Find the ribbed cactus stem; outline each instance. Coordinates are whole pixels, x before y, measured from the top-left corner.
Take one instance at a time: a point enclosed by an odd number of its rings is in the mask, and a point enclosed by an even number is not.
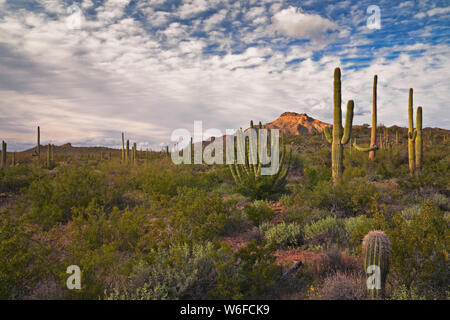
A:
[[[417,110],[416,125],[416,132],[415,151],[416,171],[420,172],[422,168],[423,150],[422,126],[422,108],[420,105]]]
[[[6,168],[7,166],[7,143],[4,141],[2,141],[2,168]]]
[[[38,125],[37,130],[37,148],[38,164],[40,161],[40,128]]]
[[[376,147],[377,127],[377,82],[378,78],[376,74],[374,77],[373,86],[373,99],[372,118],[371,137],[370,144],[370,148],[372,148]],[[376,154],[376,150],[374,149],[369,151],[369,159],[371,160],[375,159]]]
[[[409,121],[408,134],[408,149],[409,167],[410,175],[414,175],[415,171],[415,142],[417,134],[417,131],[414,130],[413,109],[413,91],[412,87],[409,91],[408,117]]]
[[[16,154],[15,150],[12,154],[12,165],[13,167],[16,166]]]
[[[386,280],[389,269],[390,241],[386,234],[381,231],[370,231],[364,238],[362,244],[362,252],[364,264],[364,271],[367,277],[367,289],[369,297],[373,299],[376,298],[380,298],[384,297]]]
[[[51,169],[51,144],[48,144],[47,149],[47,165],[48,169]]]
[[[344,128],[342,127],[341,92],[341,73],[340,68],[336,68],[334,74],[334,88],[333,99],[334,103],[333,114],[333,130],[331,135],[329,127],[325,127],[324,131],[327,141],[332,144],[332,178],[335,185],[340,182],[343,172],[343,146],[349,142],[351,137],[353,117],[354,104],[353,100],[349,100],[347,106],[347,110],[345,126]]]
[[[126,145],[126,151],[125,156],[125,160],[128,164],[128,162],[130,158],[130,143],[128,139],[127,138]]]
[[[122,131],[122,162],[125,162],[125,145],[124,134]]]
[[[135,164],[137,160],[137,146],[135,142],[133,145],[133,163]]]

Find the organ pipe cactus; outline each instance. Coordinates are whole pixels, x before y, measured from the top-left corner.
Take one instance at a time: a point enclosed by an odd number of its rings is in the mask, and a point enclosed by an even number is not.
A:
[[[364,264],[364,272],[366,273],[367,281],[367,291],[370,298],[384,298],[386,279],[389,269],[390,241],[386,234],[381,231],[370,231],[364,238],[362,244],[362,252]]]
[[[336,68],[334,72],[334,99],[333,122],[333,130],[331,134],[329,127],[325,127],[324,132],[326,139],[332,146],[332,178],[335,185],[340,181],[343,173],[343,147],[350,141],[352,128],[354,104],[353,100],[349,100],[347,106],[347,111],[345,124],[345,128],[342,127],[341,92],[341,72],[340,68]]]
[[[410,175],[414,175],[415,171],[415,143],[417,135],[417,131],[414,129],[413,110],[413,90],[414,89],[410,88],[409,93],[408,116],[409,120],[408,135],[408,149],[409,167]]]
[[[416,133],[415,150],[415,161],[416,169],[419,173],[422,169],[423,149],[422,126],[422,107],[419,106],[417,110],[416,123],[416,129],[417,135]]]
[[[248,141],[243,137],[242,128],[237,131],[236,135],[239,141],[245,141],[244,145],[236,141],[234,147],[235,158],[234,163],[229,166],[233,178],[238,188],[244,191],[254,198],[263,198],[271,195],[282,189],[285,185],[290,166],[292,149],[288,151],[281,138],[278,171],[272,175],[261,175],[262,164],[261,155],[268,150],[260,150],[260,139],[265,136],[261,135],[262,124],[260,123],[257,130],[257,148],[250,146],[250,138]],[[237,159],[240,154],[244,156],[243,163],[238,163]],[[250,130],[255,130],[252,120],[250,126]],[[252,189],[250,193],[247,189]],[[257,193],[261,190],[261,194]]]

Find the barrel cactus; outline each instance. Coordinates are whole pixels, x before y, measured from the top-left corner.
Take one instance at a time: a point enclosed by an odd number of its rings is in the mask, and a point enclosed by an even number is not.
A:
[[[362,251],[364,264],[364,268],[367,278],[367,290],[369,297],[373,299],[378,298],[384,298],[386,279],[389,269],[390,241],[386,234],[381,231],[370,231],[364,238],[362,244]]]

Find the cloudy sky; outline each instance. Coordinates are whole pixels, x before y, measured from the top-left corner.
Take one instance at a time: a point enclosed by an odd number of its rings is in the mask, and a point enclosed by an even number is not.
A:
[[[245,127],[250,119],[265,122],[272,121],[285,111],[304,112],[325,122],[332,119],[332,78],[334,67],[341,66],[343,75],[343,100],[355,99],[355,124],[370,123],[372,75],[379,74],[379,123],[407,126],[408,87],[415,88],[415,106],[424,106],[424,125],[450,129],[449,103],[450,99],[450,8],[448,1],[347,0],[343,1],[311,0],[302,1],[262,0],[153,0],[145,1],[123,0],[0,0],[0,139],[6,140],[11,150],[19,150],[34,145],[37,124],[41,126],[42,143],[50,142],[57,144],[71,142],[75,145],[96,145],[119,146],[121,130],[141,147],[158,148],[160,144],[169,142],[172,131],[177,128],[193,129],[194,120],[202,120],[204,129],[215,128],[221,129]],[[380,29],[374,29],[373,11],[367,9],[372,5],[378,5],[381,14]]]

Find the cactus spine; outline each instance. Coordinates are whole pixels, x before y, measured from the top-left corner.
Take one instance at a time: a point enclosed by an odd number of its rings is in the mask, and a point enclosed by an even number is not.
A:
[[[2,168],[6,168],[7,166],[7,143],[4,141],[2,141]]]
[[[386,280],[389,269],[389,265],[390,243],[389,239],[385,233],[381,231],[370,231],[364,238],[362,244],[362,251],[364,263],[364,271],[367,277],[367,289],[369,297],[373,299],[376,298],[384,297]]]
[[[423,150],[422,128],[422,108],[420,105],[417,110],[416,123],[416,129],[417,135],[416,133],[415,150],[415,154],[416,168],[417,172],[420,172],[422,168]]]
[[[408,137],[408,147],[409,167],[410,175],[414,175],[415,171],[415,142],[417,134],[417,130],[414,130],[413,115],[413,90],[414,89],[410,88],[409,93],[408,115],[409,120]]]
[[[354,104],[353,100],[349,100],[347,106],[347,111],[345,124],[345,128],[342,127],[341,92],[341,72],[340,68],[336,68],[334,72],[334,99],[333,122],[333,131],[331,135],[329,127],[325,127],[324,131],[327,141],[332,144],[332,178],[335,185],[340,181],[343,173],[343,146],[347,144],[350,140],[351,136],[353,116]]]

